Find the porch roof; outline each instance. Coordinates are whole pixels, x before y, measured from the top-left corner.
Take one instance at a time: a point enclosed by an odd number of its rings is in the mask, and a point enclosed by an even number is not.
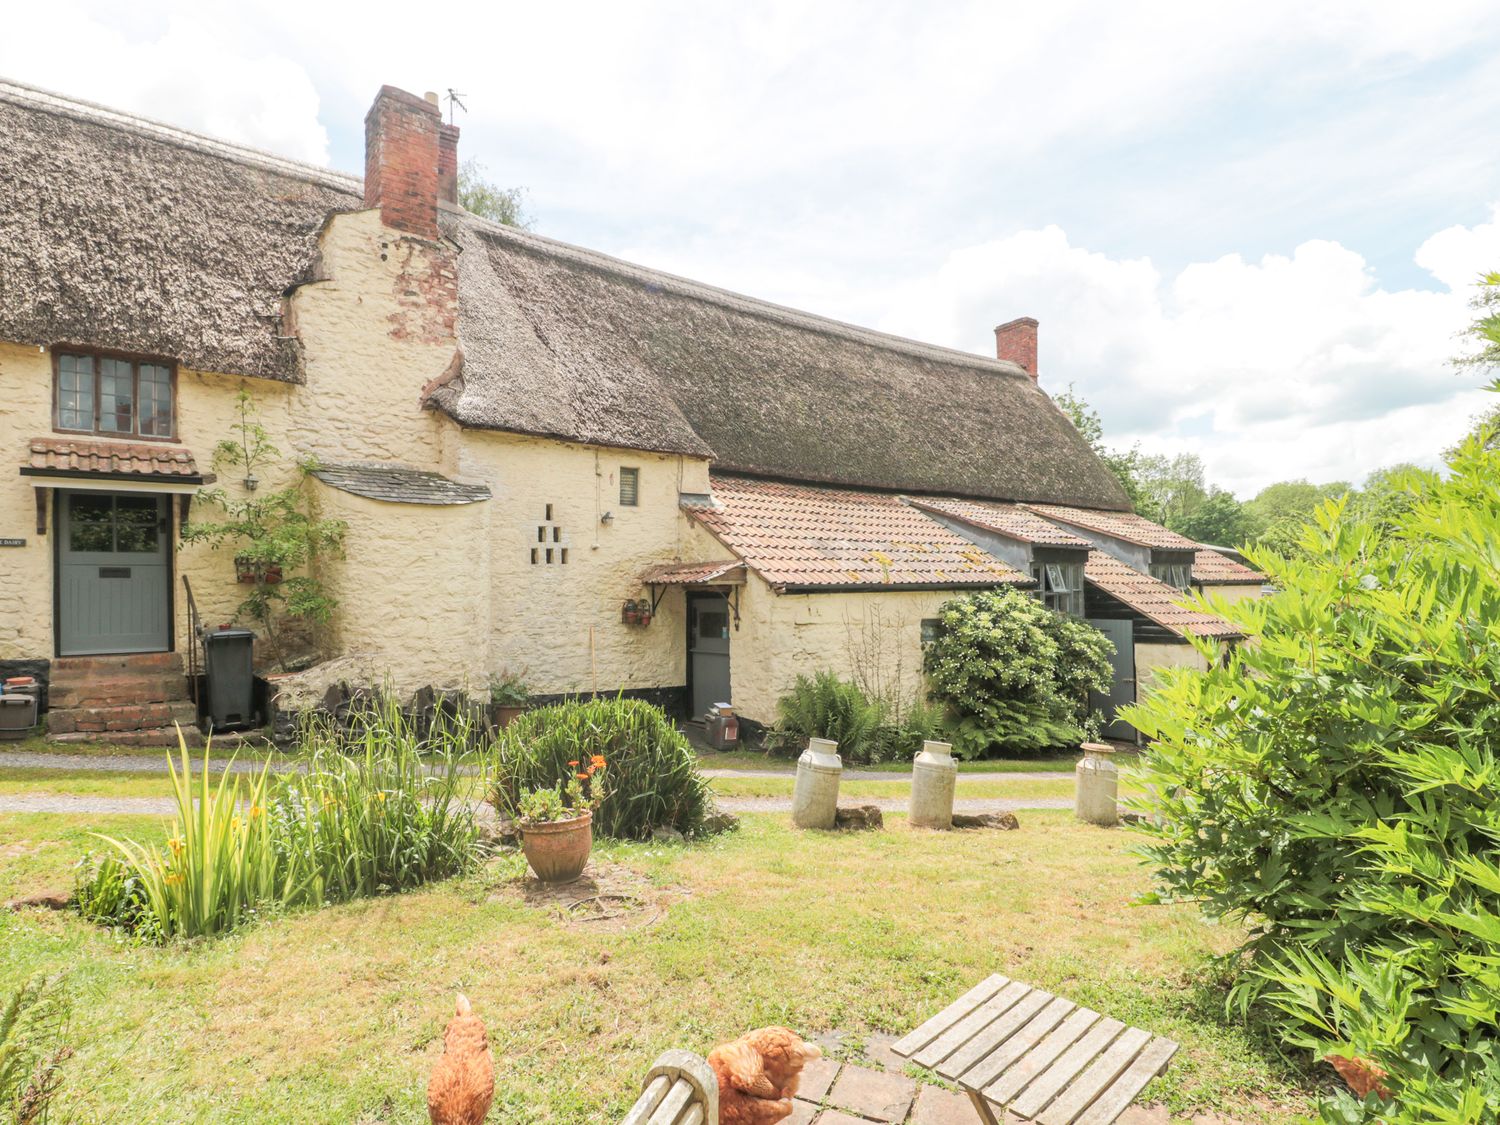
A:
[[[642,573],[640,580],[643,585],[718,585],[743,584],[745,576],[745,564],[737,559],[706,562],[671,563],[654,566]]]
[[[1028,503],[1026,507],[1041,516],[1143,547],[1172,550],[1197,550],[1200,544],[1132,512],[1119,512],[1052,504]]]
[[[1183,591],[1137,570],[1101,551],[1090,551],[1085,567],[1085,579],[1139,614],[1181,637],[1196,636],[1229,640],[1241,638],[1244,634],[1228,621],[1182,604],[1188,595]]]
[[[1032,580],[908,504],[895,494],[796,485],[764,480],[713,475],[713,504],[687,503],[683,508],[771,585],[780,589],[828,590],[862,588],[976,588],[1007,584],[1029,585]]]
[[[348,463],[322,463],[312,472],[315,477],[329,486],[354,495],[395,503],[430,505],[459,505],[485,501],[491,498],[490,488],[481,484],[467,484],[449,479],[436,472],[417,469],[400,464],[377,462],[352,462]]]
[[[100,479],[197,485],[214,481],[214,475],[200,473],[192,453],[183,446],[173,443],[131,442],[52,436],[33,438],[29,444],[28,457],[21,467],[22,475],[63,480]]]

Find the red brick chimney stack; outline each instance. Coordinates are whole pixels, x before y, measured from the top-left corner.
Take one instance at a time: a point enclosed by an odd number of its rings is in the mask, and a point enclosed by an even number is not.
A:
[[[438,239],[437,206],[439,195],[439,136],[442,118],[435,94],[424,99],[388,85],[382,87],[366,117],[365,206],[379,209],[385,225],[427,239]],[[453,152],[456,184],[456,133],[454,129]]]
[[[1038,378],[1037,363],[1038,321],[1030,317],[1021,317],[995,327],[997,359],[1016,363],[1026,371],[1034,381]]]

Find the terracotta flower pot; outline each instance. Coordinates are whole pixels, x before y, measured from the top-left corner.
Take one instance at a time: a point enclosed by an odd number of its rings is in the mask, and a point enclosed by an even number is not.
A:
[[[541,881],[554,883],[571,881],[582,874],[591,850],[592,840],[592,812],[585,812],[581,816],[565,821],[538,823],[521,822],[522,849],[531,868]]]
[[[519,705],[505,705],[495,704],[493,708],[493,721],[497,729],[504,729],[524,713],[526,707]]]

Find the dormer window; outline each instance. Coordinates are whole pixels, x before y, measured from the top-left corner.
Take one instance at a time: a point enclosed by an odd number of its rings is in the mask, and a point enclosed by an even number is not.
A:
[[[1191,585],[1191,564],[1185,563],[1152,563],[1149,568],[1151,576],[1178,589],[1185,590]]]
[[[111,437],[170,439],[175,435],[175,369],[169,364],[107,354],[55,352],[54,397],[54,429]]]
[[[1084,587],[1083,568],[1081,564],[1059,563],[1035,563],[1032,568],[1032,576],[1038,583],[1036,594],[1043,603],[1057,612],[1076,617],[1084,616]]]

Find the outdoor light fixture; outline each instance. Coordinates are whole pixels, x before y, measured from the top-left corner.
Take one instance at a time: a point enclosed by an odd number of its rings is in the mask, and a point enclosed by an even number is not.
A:
[[[245,477],[242,483],[246,490],[251,492],[255,491],[258,486],[259,481],[255,476],[252,475]]]
[[[610,524],[614,518],[612,511],[607,511],[600,517],[600,522],[603,524]]]

